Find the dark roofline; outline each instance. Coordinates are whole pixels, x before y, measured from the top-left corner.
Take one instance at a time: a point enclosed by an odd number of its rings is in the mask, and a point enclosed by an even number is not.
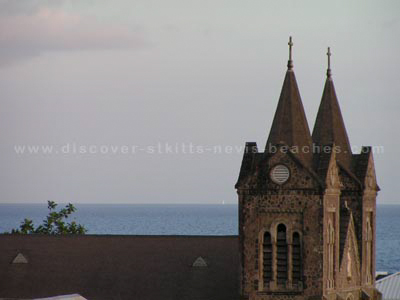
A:
[[[351,178],[358,184],[361,189],[363,186],[363,185],[357,176],[348,168],[341,162],[340,161],[336,161],[337,165]]]

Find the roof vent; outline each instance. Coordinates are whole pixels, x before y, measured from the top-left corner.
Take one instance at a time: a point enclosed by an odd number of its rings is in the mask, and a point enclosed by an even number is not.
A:
[[[27,258],[21,253],[18,253],[14,259],[13,258],[12,264],[27,264],[28,262]]]
[[[290,175],[289,169],[284,165],[281,164],[276,166],[271,170],[270,176],[273,182],[277,184],[282,184],[286,182],[289,179]]]
[[[192,267],[206,267],[208,266],[205,260],[200,255],[194,262],[192,265]]]

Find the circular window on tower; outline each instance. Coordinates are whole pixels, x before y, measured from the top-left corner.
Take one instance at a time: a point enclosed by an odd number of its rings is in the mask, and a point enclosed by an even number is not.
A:
[[[290,174],[289,169],[284,165],[277,165],[271,170],[270,175],[270,177],[272,181],[278,184],[282,184],[286,182],[289,178]]]

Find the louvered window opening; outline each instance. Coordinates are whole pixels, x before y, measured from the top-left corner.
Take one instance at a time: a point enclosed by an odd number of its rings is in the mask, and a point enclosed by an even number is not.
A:
[[[269,232],[265,232],[264,236],[263,249],[263,269],[264,285],[267,286],[272,279],[273,274],[272,273],[272,244],[271,235]]]
[[[288,278],[288,249],[286,237],[286,226],[282,224],[279,224],[277,230],[277,245],[276,243],[277,249],[277,283],[280,284],[285,284]]]
[[[282,165],[277,165],[279,166],[274,167],[271,174],[271,177],[274,182],[278,184],[281,184],[285,182],[289,179],[290,174],[289,170],[286,166]]]
[[[296,284],[300,281],[301,281],[301,251],[300,236],[297,232],[293,234],[292,257],[292,282]]]

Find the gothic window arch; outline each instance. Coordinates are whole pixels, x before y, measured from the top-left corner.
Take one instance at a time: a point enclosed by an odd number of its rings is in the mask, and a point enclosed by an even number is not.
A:
[[[276,245],[276,251],[277,283],[280,284],[285,284],[288,278],[288,252],[287,235],[286,237],[287,230],[286,226],[284,224],[280,224],[277,226]]]
[[[295,284],[299,284],[297,283],[301,281],[302,268],[301,253],[301,237],[299,233],[298,232],[294,232],[292,236],[292,282]]]
[[[270,232],[266,231],[264,234],[263,239],[263,276],[264,286],[268,287],[270,280],[271,282],[273,277],[272,266],[272,251],[273,253],[272,238]]]
[[[354,300],[354,298],[353,294],[348,294],[348,297],[347,295],[346,300]]]

